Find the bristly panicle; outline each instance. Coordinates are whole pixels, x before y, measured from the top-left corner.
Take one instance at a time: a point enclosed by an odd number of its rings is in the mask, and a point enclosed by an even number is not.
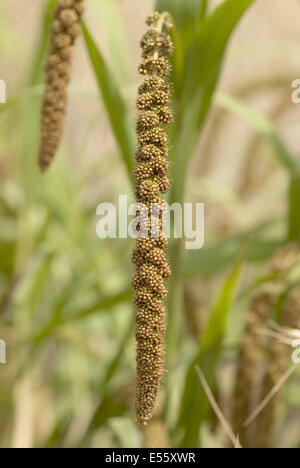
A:
[[[271,342],[270,347],[270,352],[265,375],[263,381],[260,398],[261,402],[273,389],[292,364],[292,349],[290,345],[281,342],[278,338],[274,337]],[[252,448],[273,448],[276,420],[275,420],[278,401],[281,395],[281,391],[279,391],[266,406],[261,413],[257,416],[254,438]],[[283,317],[281,322],[281,326],[291,329],[300,329],[300,288],[298,286],[290,292],[286,301],[283,312]]]
[[[268,340],[268,323],[274,316],[275,309],[282,292],[287,288],[289,277],[299,260],[299,247],[294,244],[290,244],[279,250],[269,264],[267,270],[267,276],[271,279],[257,290],[252,298],[250,308],[245,317],[246,322],[237,363],[237,369],[236,380],[233,397],[233,404],[232,425],[234,431],[238,436],[243,448],[253,448],[260,445],[268,445],[271,441],[273,430],[273,421],[276,405],[276,398],[273,398],[264,410],[249,426],[245,427],[244,423],[254,411],[262,400],[272,389],[284,372],[283,362],[287,363],[286,359],[290,350],[276,339]],[[288,305],[283,324],[293,322]],[[269,356],[266,363],[264,350],[269,348]]]
[[[42,108],[41,127],[41,141],[39,155],[39,164],[42,171],[45,171],[50,165],[59,146],[62,137],[67,104],[67,86],[70,80],[72,60],[73,47],[76,37],[81,33],[80,21],[84,11],[85,5],[84,0],[58,0],[58,4],[54,14],[51,30],[50,50],[45,70],[46,76],[45,94]]]
[[[164,321],[165,313],[164,300],[168,292],[163,281],[170,276],[170,272],[166,253],[168,241],[162,231],[161,214],[165,202],[160,195],[167,192],[169,188],[168,171],[168,137],[163,125],[172,122],[172,113],[169,106],[170,88],[167,79],[170,69],[169,57],[174,47],[167,32],[171,26],[167,14],[160,14],[156,13],[147,19],[148,30],[141,41],[142,55],[143,60],[139,67],[139,73],[147,76],[138,91],[137,106],[139,113],[137,121],[137,139],[139,145],[136,156],[137,166],[135,171],[136,181],[136,197],[138,202],[144,205],[146,212],[148,231],[148,237],[142,236],[138,239],[133,255],[133,262],[136,266],[136,274],[133,280],[133,284],[135,291],[135,304],[137,308],[136,321],[137,356],[136,418],[138,423],[144,425],[151,419],[155,406],[163,373],[165,349],[164,343],[165,327]],[[162,208],[154,226],[150,208],[154,204]]]
[[[253,297],[250,309],[246,316],[246,322],[237,364],[236,380],[233,398],[233,407],[232,422],[234,433],[238,435],[241,444],[243,448],[249,448],[249,429],[244,427],[244,423],[253,409],[253,396],[256,388],[259,382],[257,379],[262,349],[265,339],[262,330],[267,329],[267,323],[271,315],[272,308],[275,302],[272,294],[262,289]]]

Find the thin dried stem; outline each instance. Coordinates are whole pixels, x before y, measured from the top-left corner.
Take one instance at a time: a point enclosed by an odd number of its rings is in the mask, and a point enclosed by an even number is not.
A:
[[[203,373],[198,365],[196,365],[195,368],[208,399],[216,415],[232,443],[235,448],[241,449],[242,447],[240,443],[239,439],[234,433],[230,425],[223,414],[216,401],[211,390]]]

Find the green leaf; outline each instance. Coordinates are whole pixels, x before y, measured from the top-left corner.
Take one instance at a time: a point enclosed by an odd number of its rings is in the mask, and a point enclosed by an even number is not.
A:
[[[130,180],[133,181],[133,157],[135,149],[135,145],[133,121],[130,117],[129,109],[127,107],[115,78],[113,74],[110,70],[92,37],[86,25],[84,23],[82,26],[85,42],[96,77],[100,91],[101,91],[106,109],[112,129],[114,133],[122,155]]]
[[[30,81],[31,87],[41,82],[43,78],[43,71],[41,65],[44,61],[48,46],[49,32],[54,10],[57,4],[57,0],[48,0],[43,15],[43,20],[41,30],[40,37],[36,44],[38,44],[36,53],[34,54],[35,60],[32,67]]]
[[[245,261],[248,249],[248,246],[240,255],[221,290],[219,297],[215,306],[212,312],[210,320],[207,328],[201,341],[201,352],[205,351],[206,349],[219,348],[226,330],[227,319],[234,301],[242,267]]]
[[[19,152],[19,171],[21,182],[20,184],[24,190],[26,197],[26,201],[30,203],[37,198],[41,185],[41,178],[37,163],[37,156],[40,137],[40,98],[38,93],[33,95],[32,99],[28,102],[24,100],[24,104],[21,108],[19,117],[20,121],[20,127],[23,133],[21,137],[22,142]],[[31,89],[37,89],[37,85],[43,83],[44,77],[43,69],[46,59],[48,48],[50,28],[54,9],[58,0],[48,0],[42,12],[41,24],[39,32],[39,36],[36,40],[37,48],[30,70],[30,75],[28,80],[28,84]],[[10,106],[9,102],[6,106]]]
[[[160,12],[166,11],[170,13],[174,27],[171,30],[171,35],[174,46],[174,52],[171,59],[172,61],[172,74],[171,79],[174,88],[175,100],[177,100],[181,97],[184,83],[183,80],[184,71],[186,63],[187,53],[196,36],[196,32],[200,26],[206,15],[207,12],[208,0],[188,0],[184,1],[178,0],[157,0],[156,5],[156,10]]]
[[[183,29],[190,23],[195,23],[199,17],[204,18],[207,8],[208,0],[184,0],[186,1],[178,0],[157,0],[155,7],[156,11],[162,12],[166,11],[170,13],[173,17],[179,30]]]
[[[1,105],[0,108],[0,114],[11,107],[20,103],[23,101],[36,97],[41,97],[44,93],[44,88],[41,84],[30,87],[27,88],[19,94],[16,95],[8,99],[6,103]]]
[[[114,416],[118,416],[125,411],[124,405],[120,403],[116,405],[113,397],[109,391],[109,385],[116,373],[121,363],[127,346],[132,336],[134,325],[134,321],[132,318],[126,330],[115,354],[112,359],[110,364],[107,369],[103,380],[99,384],[99,392],[101,392],[102,396],[96,409],[92,417],[89,425],[83,438],[84,441],[96,427],[97,428],[105,424],[106,420]],[[117,410],[115,414],[112,410],[108,411],[108,402],[112,402],[113,407]]]
[[[186,77],[186,91],[191,98],[195,90],[201,87],[206,86],[213,82],[219,74],[220,68],[229,39],[232,33],[242,16],[253,2],[253,0],[226,0],[217,8],[210,17],[206,18],[198,31],[193,45],[189,53]]]
[[[127,302],[132,298],[132,289],[127,289],[118,294],[105,298],[103,298],[88,308],[86,308],[76,313],[76,314],[65,317],[62,314],[62,310],[64,307],[65,303],[59,304],[56,312],[53,316],[48,324],[40,331],[36,335],[29,339],[36,345],[40,344],[43,340],[54,333],[57,328],[62,326],[68,323],[73,323],[76,321],[84,319],[96,314],[107,312],[116,306],[122,303]]]
[[[211,15],[199,23],[196,32],[196,36],[191,45],[186,61],[184,76],[184,90],[176,109],[176,119],[173,131],[172,144],[174,148],[173,157],[173,176],[174,182],[171,197],[172,202],[183,200],[185,189],[185,182],[188,165],[196,146],[200,132],[210,107],[214,91],[218,81],[224,56],[229,39],[239,20],[254,0],[225,0]]]
[[[83,319],[101,311],[106,311],[111,309],[117,305],[122,303],[129,302],[132,298],[133,293],[132,289],[127,289],[114,296],[103,299],[90,307],[80,312],[75,315],[69,317],[66,321],[75,321]]]
[[[128,80],[128,49],[126,41],[123,18],[117,0],[103,0],[99,2],[99,0],[90,0],[90,8],[92,11],[92,8],[97,11],[98,15],[97,21],[100,21],[101,28],[103,27],[105,38],[110,52],[110,56],[113,57],[113,61],[112,65],[118,76],[123,82]]]
[[[222,93],[218,93],[216,96],[216,103],[226,110],[233,113],[242,118],[258,132],[269,143],[282,166],[293,174],[299,171],[298,165],[281,139],[273,122],[267,117],[258,111],[245,104],[238,98]]]
[[[204,14],[190,10],[186,4],[195,6],[194,2],[186,2],[176,3],[177,8],[188,8],[191,20],[194,15],[193,21],[187,25],[188,31],[183,28],[181,16],[183,13],[175,8],[175,1],[158,3],[161,9],[169,9],[175,18],[178,31],[176,35],[181,48],[174,61],[176,66],[175,79],[179,74],[180,86],[174,86],[174,108],[175,120],[170,130],[170,139],[171,145],[170,157],[172,164],[172,178],[173,182],[169,197],[169,203],[184,203],[185,188],[189,163],[197,145],[202,127],[211,105],[213,94],[219,78],[223,59],[227,44],[232,32],[243,14],[254,0],[226,0],[210,16],[206,16],[206,8],[204,8]],[[177,338],[174,333],[175,323],[177,328],[179,314],[183,290],[180,266],[182,257],[180,243],[175,241],[172,251],[171,263],[173,271],[173,275],[170,281],[169,318],[169,336],[172,336],[171,343],[171,349],[178,349]],[[173,357],[169,352],[169,363]],[[185,39],[186,33],[188,38],[187,43]],[[189,22],[185,18],[183,22]]]
[[[221,241],[211,246],[204,247],[198,251],[186,251],[183,256],[181,268],[184,276],[188,278],[202,274],[211,274],[225,269],[234,259],[245,243],[249,241],[249,248],[247,256],[247,260],[252,261],[264,260],[271,257],[274,252],[284,243],[284,239],[269,239],[262,236],[269,228],[275,228],[277,221],[271,221]]]
[[[199,347],[199,352],[188,369],[177,430],[183,435],[180,445],[182,447],[198,447],[199,433],[200,427],[207,414],[209,407],[206,395],[195,371],[196,364],[202,369],[211,388],[214,383],[215,372],[220,356],[221,346],[226,330],[228,318],[234,303],[246,254],[245,248],[235,263],[224,283],[219,294],[215,305],[212,310],[211,316],[207,327]]]

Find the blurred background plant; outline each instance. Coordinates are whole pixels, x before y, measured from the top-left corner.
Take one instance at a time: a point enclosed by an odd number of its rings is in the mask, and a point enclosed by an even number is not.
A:
[[[165,447],[221,447],[227,443],[222,429],[212,416],[208,401],[195,370],[196,363],[202,369],[226,416],[230,417],[237,359],[251,297],[261,285],[274,280],[266,265],[279,249],[300,238],[300,221],[298,108],[291,100],[291,82],[298,77],[298,54],[300,6],[298,0],[228,0],[224,1],[178,0],[88,0],[82,39],[76,50],[66,134],[56,161],[47,175],[40,175],[36,162],[40,133],[39,120],[50,20],[56,0],[32,1],[21,7],[17,0],[6,0],[0,4],[0,78],[7,82],[8,102],[0,107],[0,338],[7,342],[7,365],[0,365],[0,444],[4,447],[137,447],[158,444],[150,428],[160,429]],[[180,242],[173,242],[169,251],[173,272],[169,287],[168,358],[165,383],[155,421],[144,433],[135,425],[132,407],[135,375],[135,353],[132,296],[130,284],[132,242],[125,239],[100,241],[95,234],[97,205],[104,201],[117,202],[119,194],[127,193],[133,199],[131,182],[135,148],[134,131],[134,100],[138,83],[139,40],[145,30],[144,19],[154,9],[171,11],[176,26],[173,33],[176,50],[173,61],[173,93],[176,118],[170,134],[172,190],[169,201],[203,201],[206,207],[206,244],[200,251],[185,251]],[[275,447],[298,447],[300,423],[299,373],[295,372],[286,385],[278,406]],[[292,284],[286,283],[276,293],[282,310]],[[298,285],[298,269],[293,265],[290,272],[293,288]]]

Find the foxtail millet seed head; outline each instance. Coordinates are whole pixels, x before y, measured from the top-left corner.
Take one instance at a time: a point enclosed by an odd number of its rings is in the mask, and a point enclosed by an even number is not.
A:
[[[279,352],[275,358],[275,350],[271,344],[270,360],[267,364],[265,380],[261,396],[257,390],[261,387],[261,364],[263,360],[263,346],[268,344],[264,332],[267,328],[282,289],[286,289],[286,282],[289,274],[298,261],[299,247],[294,244],[290,244],[278,251],[267,267],[267,273],[271,280],[259,289],[252,298],[250,309],[246,315],[245,331],[243,335],[238,359],[236,381],[233,398],[233,408],[232,423],[234,432],[239,436],[242,447],[251,449],[257,445],[267,443],[272,433],[272,420],[275,400],[268,404],[268,408],[246,429],[244,423],[260,402],[271,389],[270,374],[274,382],[276,378],[272,366],[277,368],[280,361]],[[278,347],[278,343],[273,340],[274,348]],[[290,323],[289,314],[285,314]],[[277,377],[281,377],[279,370]]]
[[[58,0],[57,6],[54,12],[54,16],[51,28],[51,35],[49,55],[47,63],[45,67],[46,77],[46,82],[44,98],[42,109],[41,124],[41,141],[39,153],[39,164],[42,171],[45,171],[50,165],[59,146],[62,137],[66,110],[67,108],[67,86],[71,77],[71,69],[73,48],[75,40],[81,31],[80,23],[84,10],[85,4],[83,0]]]
[[[291,356],[292,352],[291,346],[282,342],[276,337],[271,339],[269,357],[267,363],[265,375],[263,380],[260,401],[262,401],[273,390],[275,386],[287,371],[292,364]],[[276,393],[276,394],[257,417],[256,422],[255,431],[252,444],[252,448],[274,448],[274,440],[276,421],[276,415],[277,405],[282,393],[282,389]],[[299,330],[300,326],[300,286],[298,285],[290,291],[283,308],[283,314],[281,326],[286,328]]]
[[[250,428],[244,428],[244,423],[253,409],[253,396],[258,384],[257,378],[259,374],[259,365],[262,355],[262,349],[265,339],[262,331],[267,327],[267,323],[270,318],[275,299],[272,293],[265,291],[263,288],[253,296],[249,310],[246,315],[246,319],[245,328],[241,343],[237,364],[236,380],[233,398],[233,405],[232,424],[234,432],[238,437],[243,448],[249,448],[250,441],[249,432]]]
[[[136,266],[136,273],[133,280],[133,286],[136,292],[134,302],[137,308],[136,321],[137,361],[136,406],[136,418],[138,423],[145,425],[152,417],[160,387],[163,371],[165,350],[164,341],[165,328],[164,319],[166,313],[164,303],[168,291],[163,281],[170,276],[170,268],[168,264],[166,252],[168,240],[162,231],[162,216],[166,209],[165,202],[159,195],[169,190],[168,167],[168,136],[162,125],[171,123],[173,116],[169,106],[170,94],[170,88],[166,78],[170,70],[169,56],[172,52],[173,47],[170,37],[165,31],[171,26],[166,14],[155,13],[147,19],[149,29],[143,37],[141,43],[143,61],[139,67],[139,72],[147,77],[138,89],[137,108],[139,113],[137,121],[137,137],[139,145],[136,155],[137,166],[135,170],[135,175],[137,184],[135,192],[138,201],[146,207],[146,222],[148,237],[141,237],[137,239],[132,261]],[[157,212],[153,212],[153,204],[157,205]]]

